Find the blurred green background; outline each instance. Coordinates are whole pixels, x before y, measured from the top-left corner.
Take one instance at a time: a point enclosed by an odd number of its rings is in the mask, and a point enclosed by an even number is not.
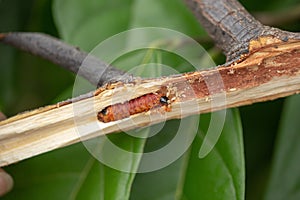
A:
[[[115,0],[111,1],[99,0],[105,9],[98,11],[94,0],[78,1],[73,1],[29,0],[25,1],[17,0],[0,0],[0,32],[20,31],[41,32],[62,38],[69,43],[80,46],[84,50],[90,50],[96,41],[100,42],[108,37],[132,27],[153,26],[159,26],[171,28],[185,33],[192,37],[204,39],[203,45],[211,53],[217,64],[223,64],[224,58],[220,52],[213,48],[213,43],[208,39],[201,27],[179,0],[173,2],[165,0],[161,1],[153,0],[139,2]],[[245,152],[246,174],[246,199],[284,199],[285,196],[275,195],[277,190],[290,197],[286,199],[298,199],[300,192],[300,170],[294,169],[297,165],[297,160],[300,156],[296,142],[291,147],[291,152],[287,150],[290,145],[286,141],[300,141],[297,136],[297,121],[285,120],[286,119],[299,119],[297,112],[291,113],[292,109],[296,111],[299,96],[295,96],[288,100],[282,99],[239,108],[242,124]],[[61,94],[65,98],[70,97],[71,91],[75,76],[69,72],[59,67],[41,59],[27,54],[10,47],[0,44],[0,110],[9,117],[21,112],[54,103],[56,99],[61,99]],[[76,153],[84,160],[89,161],[89,156],[80,144],[55,151],[57,154],[49,153],[5,168],[15,178],[16,188],[4,199],[39,199],[40,195],[45,195],[50,192],[55,193],[51,189],[53,182],[46,183],[51,177],[45,178],[43,188],[34,194],[28,195],[31,191],[24,187],[29,182],[31,187],[38,187],[39,181],[30,181],[30,174],[37,173],[35,166],[39,166],[39,176],[43,176],[53,170],[60,170],[64,173],[72,173],[68,167],[57,166],[57,169],[49,169],[47,165],[42,163],[55,162],[60,163],[67,155],[76,168],[71,170],[80,170],[84,165],[74,160],[78,159]],[[244,0],[240,2],[252,13],[286,13],[300,5],[300,0],[281,1],[277,0],[256,0],[248,1]],[[300,31],[300,18],[296,18],[283,24],[278,24],[278,27],[293,31]],[[294,176],[283,183],[287,188],[278,186],[278,182],[285,180],[280,178],[279,172],[287,177]],[[103,199],[123,199],[110,194],[114,191],[105,190],[108,197]],[[134,197],[139,197],[138,184],[133,184]],[[63,180],[57,184],[64,188],[73,187],[72,185],[66,186]],[[79,17],[82,9],[89,15]],[[289,153],[294,152],[285,160],[279,160],[287,157],[283,152]],[[113,172],[113,176],[122,179],[119,173]],[[289,137],[278,136],[278,133],[289,134]],[[53,199],[63,199],[59,195],[51,197]],[[91,181],[89,188],[96,183]],[[79,196],[70,199],[84,198]],[[98,19],[101,25],[97,27]],[[105,30],[97,32],[99,28]],[[126,192],[131,192],[129,187]],[[277,189],[282,187],[283,191]],[[88,29],[95,26],[95,29]],[[82,26],[77,25],[82,22]],[[118,180],[114,184],[119,184]],[[20,193],[24,195],[20,198]],[[295,134],[290,133],[293,130]],[[134,18],[134,14],[138,16]],[[65,21],[61,19],[69,19]]]

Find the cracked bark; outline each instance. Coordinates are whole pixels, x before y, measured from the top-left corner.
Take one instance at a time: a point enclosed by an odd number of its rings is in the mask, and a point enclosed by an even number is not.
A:
[[[209,35],[214,41],[217,46],[223,51],[226,56],[229,63],[238,60],[241,56],[241,55],[249,53],[251,40],[258,40],[259,37],[268,36],[274,37],[282,41],[287,41],[293,39],[300,39],[300,34],[285,31],[275,28],[263,25],[247,12],[245,8],[236,0],[185,0],[186,3],[194,13],[196,17],[204,28],[205,28]]]

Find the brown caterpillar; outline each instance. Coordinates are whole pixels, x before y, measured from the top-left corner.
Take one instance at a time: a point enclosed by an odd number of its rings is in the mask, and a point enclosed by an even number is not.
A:
[[[123,103],[119,103],[114,105],[109,106],[98,112],[97,116],[98,120],[105,123],[118,120],[123,119],[135,114],[148,111],[153,108],[161,106],[167,106],[169,103],[169,98],[161,94],[150,93]]]

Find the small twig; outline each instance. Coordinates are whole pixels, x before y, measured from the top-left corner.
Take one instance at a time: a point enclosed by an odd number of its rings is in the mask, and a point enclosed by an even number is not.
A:
[[[108,82],[114,82],[118,81],[127,82],[133,81],[133,77],[130,75],[105,63],[97,58],[84,52],[73,46],[67,44],[58,39],[48,35],[40,33],[31,33],[11,32],[13,33],[0,34],[0,41],[13,46],[24,51],[43,58],[52,62],[76,74],[77,73],[93,84],[93,85],[100,86]],[[85,66],[80,69],[81,65],[86,58],[88,58],[85,62]]]

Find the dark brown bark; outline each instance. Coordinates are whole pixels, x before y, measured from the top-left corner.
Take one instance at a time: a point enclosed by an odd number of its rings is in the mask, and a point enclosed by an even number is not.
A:
[[[114,82],[118,81],[127,82],[132,81],[133,77],[125,72],[115,68],[109,65],[95,57],[85,52],[81,51],[77,48],[73,46],[67,44],[51,36],[45,34],[39,33],[30,33],[12,32],[14,33],[0,34],[0,41],[13,46],[24,51],[43,58],[52,62],[70,71],[83,77],[94,85],[100,86],[108,82]],[[80,68],[83,62],[84,60],[85,67]]]
[[[265,26],[258,21],[244,9],[244,8],[237,0],[184,0],[192,10],[199,21],[206,30],[217,46],[225,53],[228,62],[239,59],[241,55],[249,53],[249,44],[251,40],[257,39],[262,36],[273,36],[283,41],[287,41],[290,39],[300,39],[300,34],[287,32],[271,27]]]

